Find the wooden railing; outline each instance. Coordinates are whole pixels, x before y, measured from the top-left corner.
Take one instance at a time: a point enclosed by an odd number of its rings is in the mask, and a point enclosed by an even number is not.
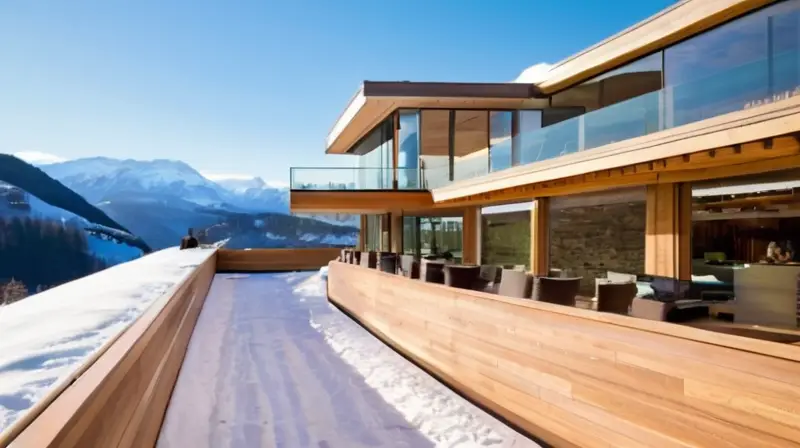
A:
[[[453,387],[532,434],[556,446],[598,446],[641,447],[800,446],[800,348],[682,326],[487,294],[427,283],[333,261],[328,272],[328,298],[384,340]]]
[[[216,253],[204,261],[183,283],[159,299],[109,346],[73,383],[62,392],[13,439],[13,447],[91,447],[98,446],[132,447],[155,446],[163,417],[195,324],[216,270]]]
[[[197,267],[184,281],[158,299],[130,326],[92,357],[66,382],[48,395],[0,437],[0,446],[27,447],[141,447],[154,446],[193,331],[215,273],[219,271],[228,272],[281,271],[316,269],[326,265],[340,254],[339,249],[324,248],[320,249],[288,249],[218,250]]]
[[[222,272],[259,272],[305,270],[319,269],[338,257],[341,249],[333,248],[311,248],[309,249],[260,249],[234,250],[222,249],[218,251],[217,271]]]

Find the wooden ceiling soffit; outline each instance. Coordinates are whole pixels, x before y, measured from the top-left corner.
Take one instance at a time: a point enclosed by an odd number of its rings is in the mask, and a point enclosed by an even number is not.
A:
[[[436,205],[443,206],[447,205],[456,206],[480,205],[529,200],[539,197],[560,196],[622,187],[664,183],[689,182],[762,173],[800,166],[800,134],[792,134],[743,144],[719,148],[637,164],[583,174],[560,179],[497,190],[440,202]]]

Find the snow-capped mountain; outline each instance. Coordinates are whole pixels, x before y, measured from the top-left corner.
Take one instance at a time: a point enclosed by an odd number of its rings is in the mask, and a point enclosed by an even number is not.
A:
[[[169,160],[137,161],[97,157],[39,165],[42,170],[94,203],[100,204],[134,196],[141,200],[152,199],[166,200],[177,199],[201,206],[237,212],[271,212],[288,213],[288,188],[275,188],[258,177],[223,177],[205,176],[184,162]]]
[[[131,160],[120,160],[102,157],[98,157],[41,165],[41,169],[54,178],[60,181],[92,202],[96,203],[110,200],[116,195],[133,193],[146,194],[150,193],[171,195],[204,206],[219,206],[225,203],[225,190],[215,183],[204,177],[190,166],[180,161],[164,160],[143,161]]]

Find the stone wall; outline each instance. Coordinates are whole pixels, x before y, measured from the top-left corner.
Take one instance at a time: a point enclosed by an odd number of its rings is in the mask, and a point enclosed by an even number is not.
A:
[[[551,209],[550,236],[550,268],[566,269],[569,276],[582,276],[580,295],[594,297],[595,278],[605,277],[605,273],[610,270],[623,273],[638,274],[644,273],[645,259],[645,239],[646,211],[644,202],[635,202],[556,209]]]

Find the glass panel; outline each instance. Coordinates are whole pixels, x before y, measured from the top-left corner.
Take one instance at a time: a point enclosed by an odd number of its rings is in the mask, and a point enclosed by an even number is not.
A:
[[[366,235],[365,248],[368,251],[380,251],[381,246],[382,228],[381,230],[382,215],[368,215],[366,220],[367,228],[365,234]]]
[[[420,115],[420,132],[421,152],[420,159],[421,179],[424,189],[431,189],[447,185],[450,181],[449,136],[449,110],[421,110]]]
[[[516,204],[488,207],[482,209],[481,252],[481,264],[489,264],[503,266],[515,266],[524,265],[526,270],[530,269],[530,249],[531,203],[527,202]]]
[[[662,53],[658,52],[601,75],[553,96],[551,103],[553,107],[562,107],[581,108],[587,112],[606,107],[661,89],[662,85]]]
[[[392,168],[313,168],[295,167],[290,169],[290,189],[295,190],[321,190],[332,191],[355,190],[392,190]],[[398,170],[398,176],[407,174],[408,178],[415,176],[417,168]]]
[[[798,62],[798,12],[800,1],[795,0],[775,5],[727,24],[665,50],[665,78],[667,85],[665,100],[667,109],[666,126],[678,126],[742,109],[746,105],[750,106],[781,99],[790,95],[799,87],[798,76],[800,69]]]
[[[403,253],[410,255],[420,256],[420,239],[419,218],[410,216],[403,216]]]
[[[519,113],[519,127],[518,136],[515,136],[513,143],[514,147],[513,153],[514,165],[524,164],[532,162],[531,158],[538,156],[537,142],[535,138],[531,138],[532,132],[541,129],[542,125],[542,110],[521,110]]]
[[[800,186],[800,170],[794,169],[692,183],[692,262],[691,266],[692,298],[717,301],[716,307],[736,324],[747,324],[748,331],[739,335],[787,343],[800,343],[800,333],[784,331],[798,327],[797,281],[800,270],[800,257],[796,252],[800,230],[800,216],[797,190]],[[725,301],[734,297],[735,305],[729,306]],[[780,327],[784,333],[780,335],[775,333],[774,327]]]
[[[463,218],[459,217],[419,217],[420,226],[421,256],[424,257],[451,258],[460,263],[462,256],[462,234]]]
[[[467,179],[487,174],[489,165],[488,153],[489,135],[489,111],[456,110],[455,115],[455,139],[453,163],[453,180]]]
[[[359,175],[358,183],[362,185],[371,185],[373,189],[393,189],[393,121],[391,117],[371,131],[350,153],[358,156],[359,167],[367,169],[355,172]]]
[[[512,125],[514,113],[510,111],[492,111],[490,114],[490,147],[489,151],[490,159],[490,171],[497,171],[509,168],[512,164]]]
[[[399,144],[398,151],[398,189],[420,189],[419,172],[418,173],[420,155],[419,134],[419,111],[399,111],[399,124],[400,128],[398,132]]]
[[[646,195],[644,188],[614,190],[601,193],[570,196],[551,199],[549,228],[550,232],[550,246],[549,253],[551,276],[582,277],[579,295],[590,298],[595,296],[595,279],[609,277],[608,272],[635,275],[644,272],[645,258]]]

